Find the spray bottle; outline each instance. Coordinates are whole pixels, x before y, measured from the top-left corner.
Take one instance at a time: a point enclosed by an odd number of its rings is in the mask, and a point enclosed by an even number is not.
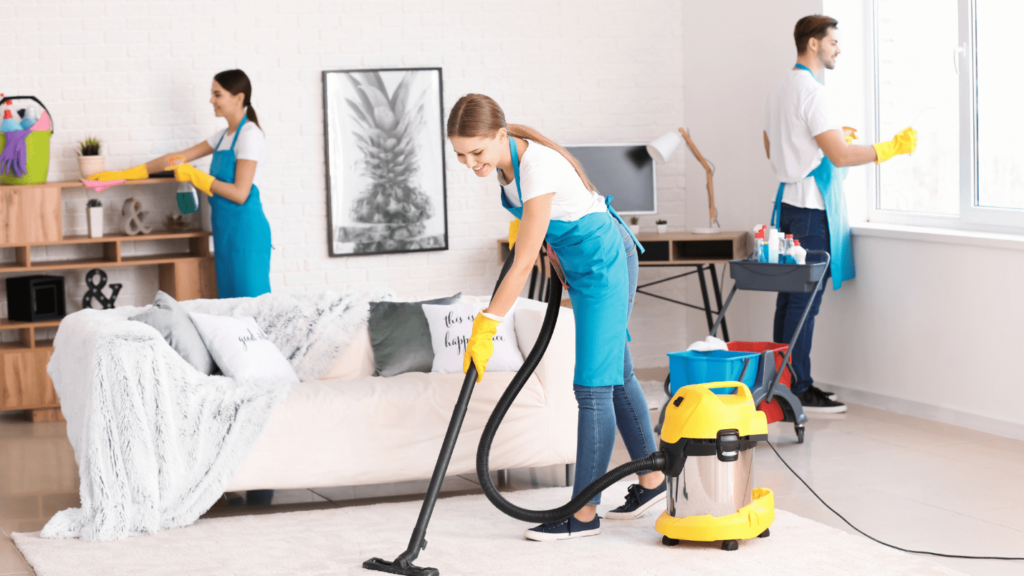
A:
[[[790,257],[790,251],[794,245],[794,239],[792,234],[786,234],[783,243],[783,248],[781,252],[782,256],[781,261],[787,264],[792,264],[796,262]]]
[[[13,113],[11,100],[4,103],[3,110],[3,118],[1,123],[0,121],[0,132],[8,132],[21,130],[23,129],[19,120],[16,119]],[[0,98],[4,95],[0,94]]]
[[[795,263],[800,265],[804,265],[806,261],[806,251],[800,244],[799,240],[794,240],[794,244],[792,248],[788,251],[788,255],[793,259]]]
[[[762,229],[758,228],[755,233],[754,245],[755,249],[751,259],[756,262],[763,262],[763,258],[762,254],[764,246],[764,237]]]

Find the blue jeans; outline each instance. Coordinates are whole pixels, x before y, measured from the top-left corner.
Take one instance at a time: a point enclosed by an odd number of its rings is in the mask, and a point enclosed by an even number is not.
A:
[[[830,252],[830,237],[826,214],[823,210],[800,208],[782,203],[779,230],[793,235],[805,249]],[[810,354],[815,323],[825,286],[831,275],[827,270],[820,290],[813,294],[813,301],[812,305],[791,355],[791,363],[795,373],[795,380],[791,386],[791,391],[798,396],[802,394],[812,386]],[[790,293],[780,292],[778,296],[774,321],[774,342],[790,344],[800,319],[812,294],[808,293]],[[823,261],[824,257],[808,255],[807,261]]]
[[[573,385],[579,409],[576,466],[573,491],[574,498],[584,488],[607,471],[614,445],[616,426],[620,432],[631,458],[636,459],[645,457],[656,451],[657,447],[646,399],[635,375],[632,360],[627,341],[625,352],[624,368],[624,385],[591,387]],[[625,250],[629,283],[629,300],[628,309],[631,313],[638,281],[638,260],[637,249],[627,230],[619,224]],[[597,506],[600,502],[600,493],[587,504]]]

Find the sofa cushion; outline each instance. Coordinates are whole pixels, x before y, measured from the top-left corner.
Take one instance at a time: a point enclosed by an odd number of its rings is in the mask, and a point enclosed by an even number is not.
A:
[[[434,355],[431,372],[437,374],[463,373],[463,359],[476,315],[484,308],[483,304],[473,303],[471,304],[437,305],[424,305],[423,310],[429,326]],[[519,349],[514,328],[514,314],[511,310],[498,326],[496,334],[493,339],[494,345],[493,354],[487,366],[487,371],[517,372],[523,363],[523,357]]]
[[[299,378],[288,361],[260,328],[253,317],[240,317],[218,316],[193,312],[192,319],[217,364],[225,375],[237,380],[260,379],[269,379],[294,384],[299,382]]]
[[[174,298],[162,291],[158,291],[153,305],[144,312],[129,318],[129,320],[138,321],[149,325],[156,329],[176,352],[199,372],[209,375],[215,371],[214,361],[203,340],[192,321],[188,312]]]
[[[368,325],[364,325],[356,332],[348,346],[342,348],[333,363],[325,373],[319,376],[319,380],[350,380],[368,377],[373,375],[375,371],[374,355],[370,341]]]
[[[459,301],[461,293],[454,296],[421,302],[391,302],[385,301],[372,303],[368,322],[370,337],[376,368],[374,375],[388,377],[409,372],[429,372],[432,366],[434,355],[429,328],[422,309],[422,304],[453,304]]]

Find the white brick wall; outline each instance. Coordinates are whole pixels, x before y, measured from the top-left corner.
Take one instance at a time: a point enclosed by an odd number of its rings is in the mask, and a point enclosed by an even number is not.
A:
[[[245,70],[254,83],[253,102],[269,144],[262,197],[273,231],[272,287],[276,291],[389,288],[404,294],[489,293],[498,272],[495,239],[504,234],[509,217],[499,206],[494,179],[477,180],[446,150],[450,249],[444,252],[370,257],[328,258],[321,71],[330,69],[442,66],[446,108],[465,92],[482,92],[499,100],[510,121],[532,125],[559,142],[647,141],[683,123],[681,5],[675,0],[585,1],[581,0],[289,1],[120,2],[112,0],[20,1],[6,8],[0,42],[0,90],[8,94],[34,94],[46,104],[54,117],[50,180],[77,177],[73,143],[90,134],[102,138],[108,168],[127,168],[168,152],[191,146],[223,125],[207,104],[210,82],[215,72],[235,67]],[[640,295],[631,325],[637,366],[665,365],[664,352],[685,346],[684,316],[684,309]],[[684,221],[684,154],[679,154],[658,170],[660,216],[681,227]],[[108,269],[112,280],[125,283],[119,304],[147,304],[157,286],[155,269]],[[65,197],[67,226],[84,231],[84,196],[71,193]],[[84,290],[82,273],[68,273],[69,302],[76,310]],[[147,204],[157,212],[174,212],[165,192],[150,190]],[[658,293],[685,298],[683,283],[661,286]],[[640,281],[654,280],[670,272],[644,270]],[[655,217],[641,217],[641,226],[652,231]],[[119,198],[124,194],[112,188],[103,198]],[[112,200],[108,213],[121,204]]]

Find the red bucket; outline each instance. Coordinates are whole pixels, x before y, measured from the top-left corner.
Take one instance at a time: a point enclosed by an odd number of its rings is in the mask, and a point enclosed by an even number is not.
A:
[[[770,342],[727,342],[728,350],[740,352],[759,352],[774,351],[776,373],[781,370],[784,357],[789,345]],[[757,408],[766,414],[768,423],[784,421],[784,414],[779,401],[774,399],[768,403],[762,402]],[[782,374],[780,382],[788,388],[791,387],[792,375],[788,367]]]

